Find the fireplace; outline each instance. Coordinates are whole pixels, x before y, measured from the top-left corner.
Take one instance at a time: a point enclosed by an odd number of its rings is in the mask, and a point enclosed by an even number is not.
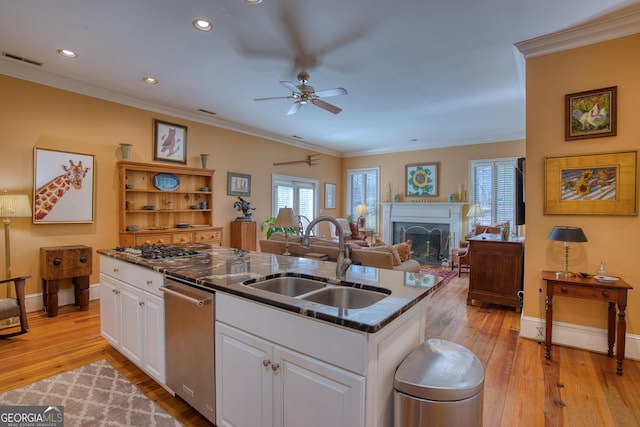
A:
[[[400,242],[408,240],[412,240],[412,257],[422,265],[440,265],[443,259],[449,258],[449,224],[416,223],[398,222],[394,222],[393,242]]]
[[[451,246],[456,245],[463,233],[463,228],[467,226],[464,215],[468,206],[466,203],[455,203],[435,202],[417,203],[382,203],[382,241],[395,244],[408,239],[413,241],[412,248],[414,258],[422,264],[440,264],[444,258],[449,258]]]

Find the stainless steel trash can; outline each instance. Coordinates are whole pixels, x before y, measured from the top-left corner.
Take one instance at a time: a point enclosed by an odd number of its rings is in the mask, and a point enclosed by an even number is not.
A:
[[[429,339],[422,344],[403,361],[396,371],[394,385],[394,427],[449,426],[481,427],[483,416],[484,367],[476,355],[461,345],[438,339]]]

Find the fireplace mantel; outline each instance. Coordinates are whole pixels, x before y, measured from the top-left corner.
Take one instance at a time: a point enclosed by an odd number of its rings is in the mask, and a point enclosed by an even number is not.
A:
[[[400,222],[430,223],[443,224],[448,224],[453,242],[459,240],[461,236],[466,235],[466,230],[463,235],[463,226],[465,226],[465,219],[464,215],[468,207],[468,203],[427,202],[423,203],[402,202],[398,203],[382,203],[382,219],[383,229],[382,240],[385,242],[393,242],[393,222]]]

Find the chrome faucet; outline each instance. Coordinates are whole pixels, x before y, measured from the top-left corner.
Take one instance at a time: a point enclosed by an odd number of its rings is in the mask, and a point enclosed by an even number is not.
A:
[[[339,244],[339,251],[336,268],[336,275],[338,279],[343,280],[346,278],[346,272],[352,263],[349,257],[349,251],[348,247],[345,243],[344,233],[342,228],[338,221],[334,218],[329,216],[320,216],[310,222],[305,231],[301,241],[301,246],[305,248],[309,248],[309,236],[311,231],[316,224],[323,221],[328,221],[335,225],[338,234]]]

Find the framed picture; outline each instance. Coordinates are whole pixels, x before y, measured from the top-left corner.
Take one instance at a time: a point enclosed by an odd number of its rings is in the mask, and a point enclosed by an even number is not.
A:
[[[617,135],[617,86],[571,94],[565,95],[565,140],[569,140],[613,136]]]
[[[154,160],[186,164],[187,154],[187,127],[154,119]]]
[[[422,197],[423,196],[427,197],[438,196],[438,168],[439,164],[437,163],[427,163],[406,165],[406,172],[405,176],[406,182],[406,189],[405,193],[407,197],[414,196]]]
[[[232,172],[228,172],[228,190],[227,194],[235,196],[251,196],[251,175],[245,174],[241,174]]]
[[[325,183],[325,209],[335,209],[336,207],[335,202],[336,204],[336,184],[329,183]]]
[[[94,223],[94,189],[95,163],[93,155],[75,153],[35,148],[34,153],[34,173],[33,224],[60,223]]]
[[[545,214],[582,214],[605,215],[637,215],[637,193],[636,189],[637,151],[606,154],[598,154],[564,157],[551,157],[545,159]]]

